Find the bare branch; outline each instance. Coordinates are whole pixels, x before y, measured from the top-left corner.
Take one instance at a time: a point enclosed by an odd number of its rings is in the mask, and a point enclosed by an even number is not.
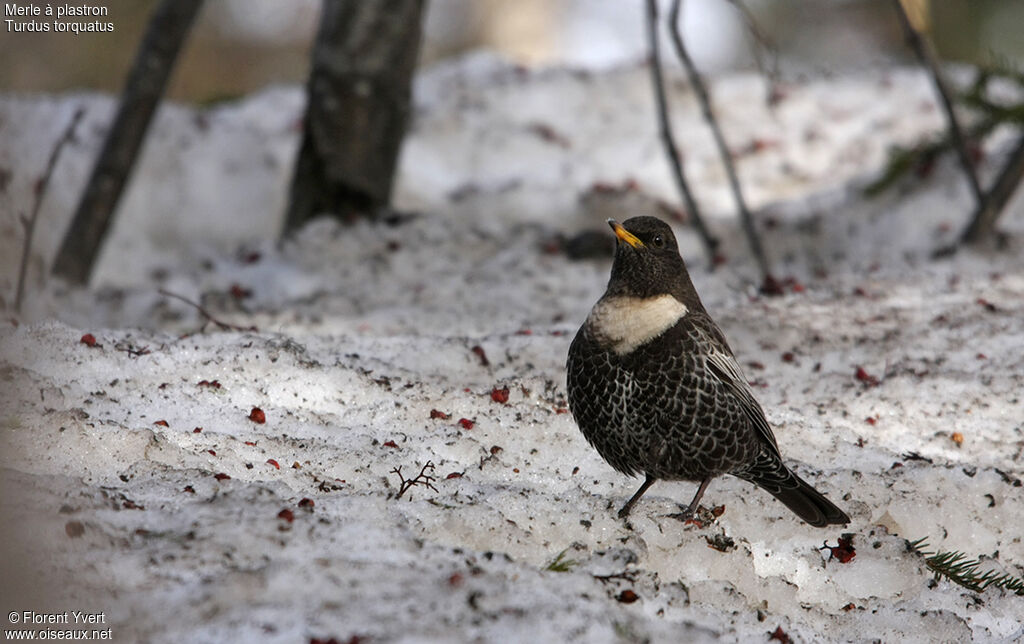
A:
[[[161,0],[154,12],[133,63],[115,116],[70,225],[65,235],[51,271],[75,285],[87,284],[119,200],[125,187],[153,116],[158,106],[181,47],[204,0]]]
[[[730,186],[739,211],[741,220],[750,248],[759,267],[763,280],[762,291],[775,292],[778,288],[768,289],[769,285],[775,284],[762,246],[748,208],[742,195],[742,191],[729,149],[711,107],[709,95],[702,78],[687,51],[683,42],[679,26],[681,0],[673,0],[670,10],[668,20],[670,32],[676,53],[686,71],[701,108],[702,113],[712,132],[726,171]]]
[[[127,353],[129,357],[135,358],[151,354],[151,351],[148,346],[137,347],[130,343],[126,342],[122,343],[117,343],[114,348],[119,351]]]
[[[740,0],[725,0],[728,4],[732,5],[741,15],[748,31],[757,45],[753,49],[754,61],[760,74],[766,77],[773,86],[777,83],[779,76],[778,48],[776,44],[761,28],[750,9]],[[762,52],[767,52],[771,63],[766,63],[765,58]]]
[[[433,471],[435,467],[431,461],[428,461],[421,469],[419,474],[413,478],[409,479],[405,479],[401,472],[401,467],[397,466],[390,471],[395,474],[400,478],[400,487],[395,499],[399,499],[412,487],[417,485],[427,487],[435,492],[439,491],[431,484],[436,478],[425,474],[427,470]]]
[[[719,240],[712,235],[700,216],[699,208],[687,183],[683,172],[682,163],[674,139],[669,118],[661,63],[657,21],[658,12],[656,0],[647,0],[647,8],[646,12],[652,82],[654,87],[658,114],[659,132],[671,165],[677,186],[689,214],[705,248],[710,264],[714,267]]]
[[[985,210],[985,196],[976,174],[961,127],[954,111],[950,92],[940,70],[936,55],[930,45],[914,27],[901,0],[892,0],[904,31],[906,40],[922,64],[929,70],[932,81],[946,115],[948,126],[960,163],[967,178],[979,211]]]
[[[207,321],[212,323],[222,330],[228,330],[248,332],[258,332],[257,326],[251,326],[245,327],[224,322],[216,318],[211,314],[201,305],[186,298],[178,294],[170,292],[164,289],[159,289],[159,294],[177,299],[195,308]]]
[[[989,192],[985,196],[983,205],[977,209],[970,223],[963,233],[961,241],[965,243],[974,243],[991,236],[994,230],[996,222],[1019,185],[1024,174],[1024,136],[1022,136],[1010,156],[1002,171]]]
[[[20,311],[23,295],[28,263],[36,221],[51,178],[63,147],[72,140],[76,127],[86,111],[80,106],[75,112],[60,138],[56,142],[52,150],[42,177],[35,186],[35,199],[31,214],[23,220],[25,231],[22,256],[20,264],[14,305],[15,311]]]

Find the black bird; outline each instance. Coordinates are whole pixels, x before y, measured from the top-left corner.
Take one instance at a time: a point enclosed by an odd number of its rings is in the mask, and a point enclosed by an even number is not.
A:
[[[816,527],[848,523],[850,517],[784,465],[774,435],[721,330],[709,316],[695,290],[670,227],[655,217],[634,217],[621,224],[607,220],[618,238],[608,288],[594,307],[570,346],[567,366],[569,406],[584,436],[613,468],[627,475],[645,474],[646,480],[618,513],[624,518],[656,479],[700,481],[699,489],[682,516],[691,517],[713,477],[730,474],[756,484],[774,496],[804,521]]]

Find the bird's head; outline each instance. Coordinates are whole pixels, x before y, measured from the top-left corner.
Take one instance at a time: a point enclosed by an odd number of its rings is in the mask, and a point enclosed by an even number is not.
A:
[[[699,301],[678,248],[676,239],[671,228],[662,220],[648,216],[628,218],[621,224],[610,218],[608,222],[617,237],[617,241],[607,294],[645,298],[670,294],[689,306]]]

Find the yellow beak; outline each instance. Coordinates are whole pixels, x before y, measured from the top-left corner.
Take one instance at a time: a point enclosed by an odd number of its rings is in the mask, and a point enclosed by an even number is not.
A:
[[[613,230],[617,238],[635,248],[640,248],[644,246],[643,242],[634,235],[628,231],[620,224],[613,219],[608,219],[607,222]]]

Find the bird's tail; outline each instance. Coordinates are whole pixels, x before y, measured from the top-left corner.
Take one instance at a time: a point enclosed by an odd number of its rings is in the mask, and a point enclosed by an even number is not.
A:
[[[850,522],[849,516],[809,484],[793,474],[795,486],[776,489],[772,489],[762,486],[798,516],[810,525],[817,527],[825,527],[832,524],[844,525]]]
[[[758,459],[758,465],[738,475],[767,491],[780,501],[795,514],[807,523],[815,527],[824,527],[835,524],[844,525],[850,522],[849,516],[809,484],[794,473],[776,456],[775,457]]]

